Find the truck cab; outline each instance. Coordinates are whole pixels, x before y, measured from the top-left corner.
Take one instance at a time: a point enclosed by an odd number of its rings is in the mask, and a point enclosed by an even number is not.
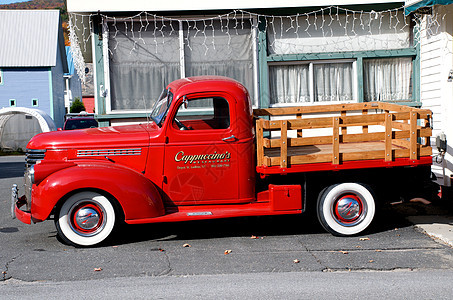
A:
[[[162,171],[156,168],[152,160],[148,161],[145,176],[156,182],[159,175],[161,183],[161,188],[165,196],[165,203],[170,206],[203,204],[238,203],[247,203],[253,201],[255,197],[254,184],[255,186],[253,117],[248,93],[243,86],[232,80],[214,77],[198,77],[196,78],[182,79],[169,85],[160,98],[151,115],[153,122],[158,126],[164,141],[162,163]],[[155,150],[159,151],[163,149],[155,149],[150,143],[150,158]],[[217,189],[220,184],[222,189]]]

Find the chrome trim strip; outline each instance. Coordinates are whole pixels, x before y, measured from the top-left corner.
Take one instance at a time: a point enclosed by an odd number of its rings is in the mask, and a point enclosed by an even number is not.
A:
[[[90,150],[77,150],[77,157],[81,157],[100,156],[126,156],[141,155],[141,148],[133,148],[129,149],[104,149],[94,150],[96,149]]]

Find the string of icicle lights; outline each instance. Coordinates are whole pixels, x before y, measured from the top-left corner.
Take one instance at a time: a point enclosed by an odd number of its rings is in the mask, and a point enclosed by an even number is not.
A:
[[[347,51],[350,45],[356,43],[354,50],[366,50],[379,40],[378,49],[384,49],[394,47],[396,39],[402,39],[398,43],[405,47],[408,43],[409,34],[404,34],[410,30],[410,19],[404,15],[404,7],[380,11],[356,11],[335,6],[332,6],[309,12],[283,16],[259,14],[241,10],[235,10],[225,14],[207,17],[193,18],[172,18],[144,12],[128,17],[114,17],[102,14],[94,14],[86,15],[74,13],[69,13],[69,24],[71,48],[75,66],[83,81],[85,65],[83,59],[82,51],[87,51],[95,23],[94,18],[100,18],[103,25],[104,36],[109,42],[109,55],[113,55],[122,42],[128,45],[120,45],[128,48],[131,55],[136,51],[138,46],[148,48],[150,52],[157,53],[158,49],[172,38],[181,39],[186,51],[193,51],[193,42],[196,38],[201,49],[197,49],[206,55],[209,51],[216,51],[216,41],[222,38],[221,46],[231,46],[234,35],[250,34],[250,38],[255,37],[257,45],[260,41],[255,33],[259,30],[267,32],[267,49],[270,54],[336,52]],[[431,18],[430,30],[435,31],[436,26],[440,26],[437,15]],[[417,27],[421,22],[421,16],[414,18]],[[172,52],[178,49],[167,49]]]

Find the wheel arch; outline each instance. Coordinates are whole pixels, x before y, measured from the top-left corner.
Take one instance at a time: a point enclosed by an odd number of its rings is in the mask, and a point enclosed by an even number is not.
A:
[[[122,214],[123,220],[130,220],[148,218],[160,216],[164,214],[164,209],[162,200],[159,192],[155,184],[139,173],[135,171],[124,167],[107,164],[100,164],[98,165],[79,165],[61,170],[54,173],[49,176],[38,185],[34,185],[32,193],[32,208],[31,206],[32,217],[35,222],[42,221],[49,217],[51,213],[55,213],[67,199],[78,192],[89,191],[93,191],[103,195],[113,203],[116,209]]]
[[[107,198],[112,204],[115,210],[118,214],[117,217],[122,221],[126,220],[125,219],[125,215],[123,207],[119,201],[110,193],[103,189],[95,188],[80,188],[72,191],[66,194],[60,198],[54,206],[50,214],[50,215],[54,215],[56,216],[64,203],[64,202],[72,196],[79,193],[86,192],[92,192],[97,193]]]

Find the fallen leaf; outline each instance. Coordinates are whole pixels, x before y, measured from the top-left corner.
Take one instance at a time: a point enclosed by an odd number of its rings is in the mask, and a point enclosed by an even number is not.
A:
[[[97,272],[102,271],[102,268],[94,268],[94,271]]]
[[[369,260],[369,263],[374,263],[374,260]]]
[[[396,228],[394,230],[396,231],[400,229]]]
[[[378,249],[376,249],[375,252],[382,252],[382,250]]]
[[[367,237],[363,238],[359,238],[360,242],[361,241],[371,240]]]
[[[232,251],[233,250],[225,250],[224,253],[226,255],[230,254]]]
[[[112,246],[112,248],[118,248],[118,246]]]
[[[344,251],[340,250],[339,252],[341,252],[343,254],[348,254],[349,252],[348,251]]]
[[[294,258],[293,263],[300,263],[300,260],[296,259],[295,260]]]
[[[157,249],[161,252],[165,252],[165,250],[161,248]]]
[[[183,245],[183,247],[191,247],[191,245],[186,243],[186,244]]]
[[[356,248],[363,248],[360,246],[356,246]]]
[[[251,239],[259,239],[259,237],[253,235],[252,234]]]

